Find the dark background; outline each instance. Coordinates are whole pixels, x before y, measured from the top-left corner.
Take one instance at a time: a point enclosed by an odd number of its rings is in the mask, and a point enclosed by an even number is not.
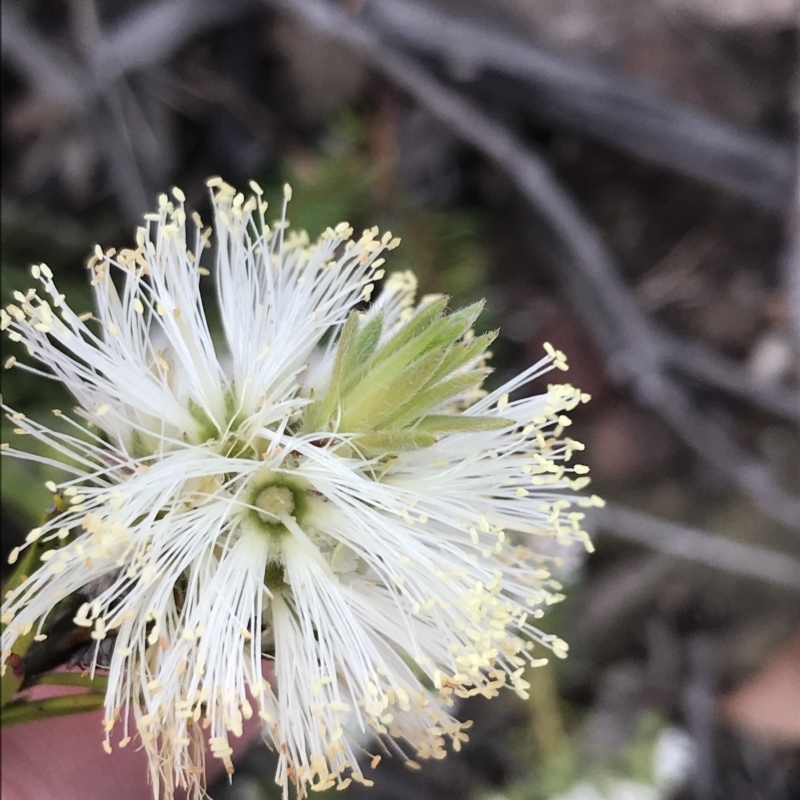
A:
[[[597,553],[567,558],[568,599],[545,622],[572,644],[568,661],[534,672],[530,701],[511,696],[465,704],[459,714],[476,722],[467,751],[413,772],[384,759],[372,790],[348,790],[343,796],[401,800],[492,797],[513,800],[655,800],[659,798],[792,800],[800,795],[800,216],[797,196],[797,10],[789,0],[449,0],[354,0],[338,3],[306,0],[2,1],[2,297],[27,288],[30,263],[47,261],[73,306],[90,303],[83,266],[95,242],[118,247],[130,243],[137,220],[171,184],[183,187],[190,205],[207,212],[205,180],[216,173],[242,188],[254,177],[276,198],[285,180],[295,187],[289,219],[313,235],[345,218],[357,228],[377,224],[404,238],[386,267],[416,270],[423,292],[447,292],[455,306],[486,296],[485,328],[502,327],[494,358],[495,381],[539,358],[544,340],[567,352],[569,380],[594,396],[575,416],[574,436],[585,443],[595,491],[610,502],[592,518]],[[8,462],[3,467],[3,547],[6,554],[47,504],[46,471]],[[276,798],[271,756],[259,747],[239,766],[233,785],[212,787],[216,800]],[[4,401],[33,416],[69,402],[58,389],[15,370],[3,374]],[[675,780],[662,778],[674,761]]]

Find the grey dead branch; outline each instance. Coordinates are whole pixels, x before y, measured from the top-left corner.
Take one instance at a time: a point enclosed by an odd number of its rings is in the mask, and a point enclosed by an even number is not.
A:
[[[77,0],[69,5],[74,30],[68,43],[38,29],[21,4],[3,0],[2,5],[2,60],[24,81],[34,99],[52,109],[51,124],[73,138],[89,141],[90,157],[107,168],[109,194],[129,219],[137,218],[177,169],[175,119],[184,110],[224,101],[246,128],[272,136],[281,122],[233,78],[197,65],[189,81],[173,62],[198,39],[242,23],[281,19],[347,48],[437,121],[443,133],[431,146],[433,160],[454,162],[452,141],[455,137],[508,178],[528,205],[528,218],[546,221],[569,257],[553,275],[581,320],[615,382],[663,420],[690,450],[758,508],[767,533],[756,542],[731,540],[723,523],[686,514],[695,527],[612,503],[591,513],[600,550],[626,544],[634,556],[589,589],[584,626],[589,640],[615,654],[622,631],[647,625],[646,666],[617,665],[630,690],[622,693],[632,708],[642,686],[681,696],[687,722],[698,743],[703,775],[696,780],[695,797],[708,796],[720,782],[711,718],[727,644],[718,633],[695,632],[686,639],[661,617],[647,619],[644,611],[666,601],[681,581],[724,585],[732,595],[747,587],[796,601],[800,578],[795,538],[781,539],[782,532],[800,533],[800,502],[737,426],[731,409],[746,409],[783,425],[800,423],[800,399],[796,383],[762,381],[743,361],[722,353],[699,338],[674,333],[660,323],[630,281],[611,242],[551,166],[548,155],[534,146],[521,120],[565,130],[674,173],[690,184],[703,185],[785,219],[787,234],[780,275],[796,363],[800,362],[800,187],[796,144],[735,126],[614,70],[552,51],[478,11],[457,14],[458,4],[395,0],[333,3],[320,0],[161,0],[129,7],[107,26],[99,23],[93,2]],[[500,84],[510,113],[501,115],[487,99]],[[600,723],[620,709],[597,702]],[[424,796],[417,784],[402,796]],[[466,797],[468,780],[462,777],[458,791]],[[754,619],[755,638],[767,626]],[[756,667],[740,654],[737,662]],[[496,753],[480,751],[488,762]]]
[[[613,376],[628,384],[638,400],[657,411],[686,443],[752,498],[763,513],[791,529],[800,530],[800,499],[787,494],[775,481],[766,465],[750,454],[694,404],[688,390],[668,373],[662,339],[638,306],[601,237],[536,152],[452,88],[440,81],[411,56],[390,46],[373,27],[327,3],[315,0],[268,0],[271,5],[300,16],[319,32],[347,44],[404,89],[432,114],[507,173],[539,215],[545,218],[569,248],[575,268],[558,275],[607,359]],[[406,38],[420,26],[406,26]],[[788,174],[790,160],[784,162]]]

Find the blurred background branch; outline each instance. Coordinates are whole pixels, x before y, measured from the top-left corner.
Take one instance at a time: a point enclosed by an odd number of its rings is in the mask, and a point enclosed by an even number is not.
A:
[[[770,208],[784,209],[793,191],[794,148],[737,129],[687,107],[675,103],[638,82],[587,63],[556,55],[498,27],[488,26],[485,20],[471,20],[415,0],[373,0],[366,4],[364,17],[392,41],[444,61],[450,74],[467,83],[479,81],[484,71],[521,80],[522,86],[514,87],[519,99],[530,112],[549,122],[567,125],[651,161],[669,167],[693,179],[705,181]]]
[[[276,198],[284,181],[293,183],[292,223],[315,234],[338,219],[390,228],[404,240],[386,267],[417,271],[422,292],[446,292],[455,306],[488,296],[485,328],[501,328],[493,359],[499,377],[537,359],[546,340],[568,353],[571,381],[594,396],[576,413],[574,431],[606,508],[591,510],[598,551],[590,558],[573,550],[556,553],[569,598],[543,620],[571,641],[571,658],[540,673],[525,704],[509,696],[486,706],[469,700],[458,712],[476,721],[466,751],[412,774],[385,758],[370,798],[481,798],[490,789],[506,800],[575,800],[588,784],[597,797],[696,798],[793,800],[800,795],[800,708],[797,704],[800,558],[800,208],[798,193],[798,21],[792,0],[464,0],[2,0],[2,295],[27,287],[27,265],[47,259],[65,290],[91,307],[81,264],[95,243],[126,246],[134,223],[175,182],[204,214],[206,177],[215,173],[240,186],[255,177]],[[46,471],[8,465],[2,470],[4,551],[20,541],[47,501]],[[270,757],[259,750],[240,763],[234,784],[214,787],[215,800],[273,798]],[[33,415],[71,402],[55,388],[46,398],[17,370],[4,374],[3,398]],[[663,753],[684,767],[666,779]]]
[[[323,0],[265,0],[270,4],[300,15],[318,31],[349,45],[412,95],[429,112],[505,171],[538,213],[549,222],[568,247],[576,269],[558,271],[577,309],[593,306],[583,317],[609,362],[610,372],[630,384],[637,399],[656,410],[685,441],[753,499],[765,514],[800,532],[800,499],[784,493],[771,476],[768,468],[750,455],[693,404],[686,391],[664,372],[662,344],[621,277],[602,239],[543,161],[532,149],[517,139],[510,130],[483,114],[480,109],[443,84],[410,57],[390,47],[368,27]],[[594,310],[598,307],[605,312],[603,321]]]
[[[668,522],[633,510],[611,504],[591,512],[590,525],[596,530],[600,529],[609,531],[613,536],[640,544],[678,558],[685,559],[739,575],[758,579],[796,590],[800,590],[800,559],[763,548],[731,541],[723,537],[713,536],[686,526]]]

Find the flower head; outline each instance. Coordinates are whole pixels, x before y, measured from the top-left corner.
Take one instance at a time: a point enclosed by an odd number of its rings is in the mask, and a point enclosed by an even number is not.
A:
[[[3,601],[3,661],[26,630],[45,637],[52,612],[64,598],[82,598],[73,622],[91,631],[93,664],[110,640],[105,716],[106,750],[139,736],[149,754],[154,792],[170,798],[178,785],[197,798],[202,790],[203,729],[208,729],[211,751],[232,770],[230,741],[254,713],[264,721],[264,735],[279,751],[278,784],[304,791],[357,781],[368,784],[358,732],[402,739],[422,758],[443,757],[447,740],[457,749],[467,734],[451,714],[455,697],[495,694],[506,683],[525,695],[524,668],[542,663],[546,648],[564,657],[567,645],[533,626],[545,606],[562,598],[546,556],[537,556],[536,540],[589,541],[570,505],[599,502],[574,495],[586,484],[585,468],[570,461],[581,445],[564,436],[566,412],[587,397],[568,385],[550,385],[542,396],[508,398],[553,367],[565,369],[564,356],[556,350],[493,393],[482,391],[490,335],[472,334],[480,304],[449,314],[442,296],[415,301],[416,282],[410,273],[389,275],[372,304],[373,286],[384,278],[381,254],[399,241],[372,228],[356,240],[345,222],[314,241],[289,230],[285,215],[270,229],[260,187],[247,198],[216,178],[212,187],[216,234],[215,284],[224,343],[215,342],[201,296],[202,256],[212,237],[196,214],[188,225],[182,193],[176,189],[137,232],[136,249],[95,253],[89,264],[97,305],[95,315],[78,315],[63,301],[45,264],[31,269],[39,284],[2,311],[2,327],[43,366],[17,365],[62,381],[80,404],[50,429],[7,408],[20,434],[39,438],[56,458],[7,447],[6,453],[59,465],[66,479],[51,486],[61,511],[27,537],[45,546],[41,565]],[[275,686],[262,678],[261,658],[274,659]]]

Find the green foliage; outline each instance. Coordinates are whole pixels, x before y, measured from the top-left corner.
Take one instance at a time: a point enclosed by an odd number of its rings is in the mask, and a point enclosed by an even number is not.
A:
[[[84,226],[70,219],[38,207],[23,207],[11,201],[3,201],[1,237],[2,257],[0,298],[3,306],[12,301],[13,291],[24,292],[34,284],[29,269],[31,264],[45,262],[55,270],[60,290],[66,294],[68,302],[79,313],[92,308],[92,295],[83,265],[91,250],[95,235],[112,230],[107,221],[95,221]],[[4,458],[0,472],[0,485],[4,507],[11,510],[24,525],[35,525],[53,498],[43,485],[46,480],[58,480],[63,474],[54,469],[34,462]],[[36,419],[49,419],[47,424],[57,424],[57,420],[50,415],[51,408],[69,409],[75,401],[59,382],[46,380],[21,369],[2,371],[3,403]],[[3,441],[21,445],[40,456],[55,455],[30,436],[20,443],[12,432],[14,424],[3,417],[1,436]],[[0,339],[0,359],[4,363],[9,356],[14,356],[21,362],[31,362],[23,348],[3,335]]]
[[[348,221],[357,231],[377,224],[382,230],[388,229],[401,238],[402,246],[392,252],[386,268],[392,271],[413,270],[425,292],[448,294],[456,305],[469,303],[483,296],[487,273],[488,257],[478,213],[462,209],[435,210],[414,206],[393,181],[385,167],[375,166],[381,160],[368,147],[370,121],[346,114],[334,125],[317,153],[287,160],[278,174],[263,180],[262,185],[280,187],[287,180],[295,189],[288,213],[292,228],[307,230],[312,239],[328,227],[340,221]],[[266,192],[270,205],[269,219],[278,219],[282,202],[280,189]]]
[[[482,307],[480,302],[451,314],[446,313],[446,298],[441,298],[423,307],[381,344],[382,314],[362,321],[360,312],[353,311],[342,329],[327,391],[308,409],[304,423],[305,432],[325,430],[347,433],[364,433],[354,444],[363,455],[372,456],[430,446],[444,433],[493,430],[509,426],[510,420],[460,414],[433,413],[463,392],[481,384],[486,371],[479,365],[468,363],[480,357],[492,339],[491,335],[471,339],[471,329]],[[454,375],[454,370],[464,367],[466,374]]]
[[[654,711],[644,711],[639,718],[636,730],[628,743],[617,753],[605,759],[588,758],[580,752],[579,738],[574,735],[562,740],[559,746],[533,766],[528,777],[507,793],[510,800],[544,800],[567,793],[577,784],[585,782],[597,787],[601,794],[612,792],[616,780],[624,779],[631,780],[647,785],[653,785],[654,775],[654,748],[664,725],[664,719]]]
[[[659,714],[653,711],[646,711],[640,716],[635,735],[622,754],[622,763],[625,776],[646,783],[652,783],[654,779],[654,766],[653,757],[655,745],[664,726],[664,720]]]
[[[44,486],[44,482],[55,477],[40,465],[29,462],[22,462],[15,459],[5,458],[0,471],[0,484],[4,506],[13,509],[16,516],[23,524],[31,527],[35,525],[43,510],[51,501],[52,495]],[[8,440],[4,431],[4,441]]]
[[[481,297],[487,262],[477,215],[463,210],[433,211],[413,207],[387,180],[386,171],[376,167],[376,158],[367,145],[369,120],[346,114],[330,131],[319,153],[290,158],[262,185],[276,187],[266,195],[271,200],[269,218],[280,217],[282,183],[287,179],[295,189],[288,213],[293,227],[307,229],[313,237],[336,221],[347,220],[357,228],[378,224],[403,238],[403,245],[392,252],[388,268],[394,270],[413,269],[425,290],[446,293],[459,305]],[[9,201],[3,203],[2,248],[2,303],[8,303],[14,290],[25,291],[32,283],[29,264],[45,261],[54,269],[59,287],[75,311],[92,310],[93,302],[84,266],[95,241],[110,243],[130,237],[105,210],[82,223],[42,207],[24,207]],[[493,338],[492,334],[452,346],[417,403],[390,420],[393,429],[407,430],[421,407],[431,408],[476,385],[476,376],[444,377],[485,350]],[[27,524],[34,525],[50,498],[43,482],[57,478],[56,471],[35,463],[4,459],[2,474],[2,501]],[[57,381],[48,382],[19,368],[2,372],[3,400],[31,417],[56,422],[49,414],[53,407],[69,410],[75,402]],[[383,321],[377,317],[360,330],[343,370],[356,382],[357,368],[374,358]],[[395,449],[429,441],[436,431],[424,430],[412,437],[392,435]],[[2,361],[14,354],[22,362],[30,360],[22,349],[2,337]],[[23,444],[44,456],[43,448],[29,436]],[[12,425],[3,420],[2,441],[10,441]],[[321,415],[328,420],[332,411],[328,407]]]

